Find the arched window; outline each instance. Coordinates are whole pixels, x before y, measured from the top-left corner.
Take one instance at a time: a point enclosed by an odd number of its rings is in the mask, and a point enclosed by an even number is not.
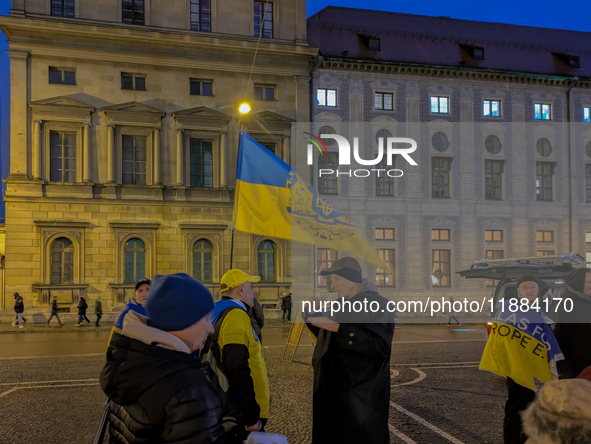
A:
[[[74,261],[74,247],[71,240],[64,237],[60,237],[52,242],[50,250],[51,252],[51,284],[73,283]]]
[[[145,277],[145,268],[146,250],[144,242],[137,238],[132,238],[125,243],[124,252],[124,272],[125,276],[124,281],[126,283],[134,283]]]
[[[202,282],[213,282],[212,273],[212,261],[213,249],[212,245],[208,240],[200,239],[193,244],[192,255],[193,253],[193,277]]]
[[[272,282],[276,281],[275,266],[276,248],[274,243],[267,240],[260,243],[258,249],[258,272],[260,277],[262,281],[270,281]]]

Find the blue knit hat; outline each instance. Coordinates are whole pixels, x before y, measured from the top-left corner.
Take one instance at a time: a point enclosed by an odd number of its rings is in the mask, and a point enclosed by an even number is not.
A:
[[[201,283],[185,273],[178,273],[169,275],[156,275],[153,279],[145,307],[149,315],[148,325],[163,331],[177,331],[185,329],[198,322],[214,308],[213,298],[209,290]]]

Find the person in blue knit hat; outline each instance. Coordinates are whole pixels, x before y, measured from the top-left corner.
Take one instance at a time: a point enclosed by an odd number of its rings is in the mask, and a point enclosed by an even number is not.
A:
[[[225,439],[222,423],[222,398],[217,388],[209,378],[206,369],[197,357],[208,336],[214,331],[211,321],[211,313],[214,307],[213,299],[208,289],[201,283],[184,273],[168,275],[158,275],[154,277],[145,306],[150,317],[143,316],[135,311],[129,311],[124,318],[121,333],[114,332],[107,353],[107,362],[100,375],[101,387],[109,399],[109,434],[111,443],[143,443],[148,436],[153,443],[177,442],[207,444],[223,444]]]

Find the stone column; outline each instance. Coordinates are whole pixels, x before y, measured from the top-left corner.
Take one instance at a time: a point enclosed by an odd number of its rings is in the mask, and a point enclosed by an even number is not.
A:
[[[153,132],[153,141],[154,145],[153,154],[154,170],[153,168],[154,173],[153,184],[157,185],[161,184],[161,176],[160,153],[160,132],[159,128],[155,128]]]
[[[42,153],[42,121],[37,119],[34,122],[34,137],[33,160],[32,164],[33,170],[33,178],[41,180],[43,176]]]
[[[28,125],[28,114],[27,110],[28,96],[28,78],[27,74],[29,53],[27,51],[7,50],[10,57],[10,170],[9,179],[19,179],[23,180],[27,179]],[[24,10],[24,1],[19,1],[13,4],[13,9],[21,9],[21,3]]]
[[[227,133],[223,131],[220,135],[220,145],[219,149],[220,157],[220,187],[227,187],[227,151],[226,147],[227,139]]]
[[[473,92],[471,86],[461,87],[461,178],[460,197],[463,199],[468,199],[472,200],[476,198],[475,187],[474,143],[474,119]]]
[[[524,94],[521,92],[514,92],[511,98],[513,109],[513,132],[511,152],[512,159],[507,160],[513,164],[513,177],[505,176],[505,184],[507,185],[511,182],[513,188],[512,196],[512,200],[523,203],[513,207],[513,257],[524,257],[529,255],[528,242],[528,223],[524,204],[528,199],[528,184],[533,187],[533,183],[528,183],[526,175],[526,138],[525,107]]]
[[[84,161],[83,168],[83,182],[91,182],[91,165],[90,142],[90,123],[84,123],[83,130],[83,146],[84,150],[83,163]]]
[[[177,171],[176,169],[177,177],[177,186],[184,186],[183,169],[184,165],[183,152],[183,130],[177,127],[177,166]]]
[[[109,124],[107,127],[107,149],[108,153],[107,172],[107,183],[115,183],[114,176],[114,159],[115,155],[114,150],[115,150],[114,131],[115,125]]]

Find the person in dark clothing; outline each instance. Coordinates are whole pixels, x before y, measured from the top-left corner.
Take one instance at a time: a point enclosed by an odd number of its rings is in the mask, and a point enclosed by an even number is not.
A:
[[[212,296],[207,288],[185,273],[164,276],[156,275],[146,304],[150,319],[131,309],[125,316],[121,333],[114,332],[107,353],[107,362],[100,375],[100,386],[109,398],[108,421],[111,444],[167,443],[186,444],[224,444],[225,438],[222,423],[222,399],[217,386],[212,383],[210,368],[199,361],[198,356],[209,334],[214,333],[210,317],[214,305]]]
[[[575,270],[565,279],[567,287],[561,294],[562,304],[551,310],[550,315],[556,323],[554,334],[556,338],[564,356],[564,360],[557,362],[558,373],[561,379],[575,378],[587,367],[591,365],[591,269],[583,268]],[[566,299],[571,299],[573,303],[573,309],[569,312],[565,311]]]
[[[449,316],[447,324],[449,327],[453,319],[456,323],[459,327],[461,324],[453,314],[454,314],[453,307],[454,300],[453,297],[450,297],[449,300],[450,305],[452,308],[450,309]]]
[[[46,324],[47,327],[49,327],[51,321],[54,316],[56,317],[60,326],[64,325],[61,321],[58,315],[58,309],[57,296],[54,296],[51,303],[51,315]]]
[[[359,313],[342,311],[329,318],[308,312],[304,313],[304,319],[311,332],[318,337],[313,357],[314,380],[313,391],[313,444],[340,443],[360,443],[383,444],[389,443],[390,364],[391,346],[394,330],[394,315],[388,311],[386,299],[379,295],[377,288],[366,279],[362,279],[361,268],[358,262],[349,256],[338,260],[329,268],[322,271],[323,275],[331,274],[332,288],[336,290],[339,300],[353,303],[367,301],[368,305],[378,306],[377,310]]]
[[[262,329],[264,325],[264,314],[262,306],[256,298],[253,299],[253,304],[252,308],[248,312],[251,322],[251,324],[262,345]]]
[[[285,320],[290,321],[291,319],[291,308],[292,300],[291,293],[287,294],[288,293],[283,293],[283,298],[281,304],[282,311],[283,313],[282,320]]]
[[[96,323],[96,327],[100,327],[99,323],[103,313],[102,308],[102,303],[100,297],[95,301],[95,314],[97,318]]]
[[[86,302],[84,297],[80,297],[79,303],[77,307],[78,309],[78,322],[74,325],[77,326],[81,326],[84,320],[90,325],[90,321],[86,315],[86,311],[88,307],[88,305]]]
[[[19,292],[15,292],[13,295],[15,300],[14,310],[16,314],[16,321],[11,325],[15,326],[18,324],[20,328],[24,328],[24,322],[23,318],[24,308],[24,303],[23,298],[17,293]]]

